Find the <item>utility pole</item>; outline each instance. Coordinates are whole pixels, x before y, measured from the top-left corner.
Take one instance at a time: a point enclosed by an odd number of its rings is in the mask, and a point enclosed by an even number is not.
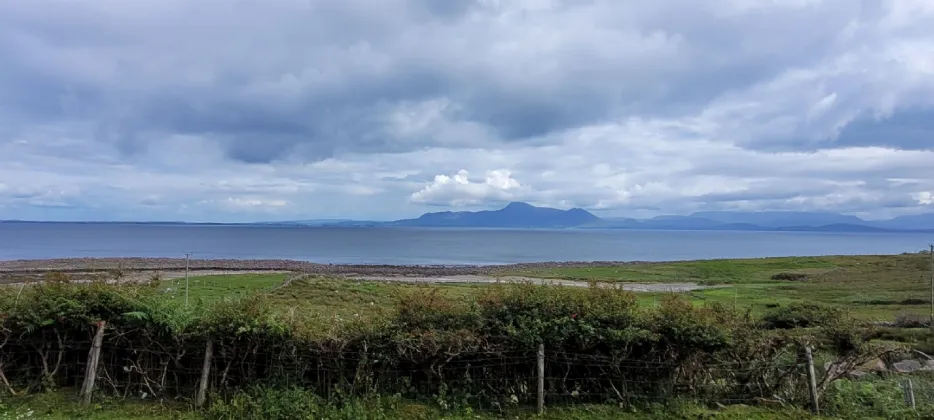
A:
[[[191,253],[186,253],[185,281],[186,285],[185,292],[185,307],[188,308],[189,298],[189,262]],[[932,312],[932,316],[934,316],[934,312]]]

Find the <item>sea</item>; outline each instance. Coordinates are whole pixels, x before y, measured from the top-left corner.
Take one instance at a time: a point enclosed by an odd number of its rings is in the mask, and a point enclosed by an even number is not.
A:
[[[243,259],[290,259],[333,264],[482,265],[553,261],[664,261],[701,259],[862,254],[891,254],[922,251],[934,240],[934,235],[923,233],[835,233],[811,232],[688,231],[561,229],[470,229],[448,228],[356,227],[339,228],[286,226],[82,223],[0,223],[0,260],[64,258],[69,257],[181,257],[190,252],[193,258]]]

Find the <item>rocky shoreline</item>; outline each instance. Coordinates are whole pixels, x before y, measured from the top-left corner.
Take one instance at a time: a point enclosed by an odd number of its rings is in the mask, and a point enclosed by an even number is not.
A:
[[[476,265],[463,266],[417,265],[322,264],[296,260],[278,259],[246,260],[240,259],[193,259],[188,262],[190,270],[256,271],[260,270],[279,271],[298,271],[317,274],[344,275],[350,274],[392,276],[443,276],[466,275],[494,275],[506,272],[530,269],[543,269],[563,267],[610,266],[619,266],[648,263],[639,261],[625,262],[618,261],[562,262],[547,262],[484,266]],[[91,272],[115,270],[141,271],[184,270],[187,262],[184,258],[146,258],[126,257],[124,258],[74,258],[0,261],[0,273],[21,274],[52,272]]]

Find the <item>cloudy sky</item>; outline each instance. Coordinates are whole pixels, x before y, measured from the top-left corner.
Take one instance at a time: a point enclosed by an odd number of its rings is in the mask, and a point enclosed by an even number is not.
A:
[[[10,0],[0,1],[0,219],[109,220],[203,220],[226,221],[332,218],[393,219],[436,210],[494,208],[513,200],[564,208],[583,207],[605,216],[646,216],[716,209],[773,210],[831,210],[875,218],[934,211],[934,3],[929,0],[679,0],[645,1],[603,0]]]

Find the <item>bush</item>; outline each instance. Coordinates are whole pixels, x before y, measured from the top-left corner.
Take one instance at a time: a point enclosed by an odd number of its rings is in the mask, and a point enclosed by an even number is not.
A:
[[[909,298],[902,300],[900,303],[904,305],[926,305],[930,304],[930,300],[926,299],[914,298]]]
[[[782,281],[807,281],[810,277],[806,274],[802,273],[782,272],[771,276],[771,280]]]
[[[824,305],[813,303],[795,303],[788,306],[774,309],[767,312],[762,319],[763,328],[775,329],[810,328],[829,324],[838,321],[842,318],[843,313],[840,309]]]
[[[313,420],[324,419],[333,420],[382,419],[379,403],[367,405],[357,401],[346,404],[331,404],[306,389],[296,387],[282,388],[255,386],[236,393],[227,400],[216,399],[205,414],[206,418],[213,420]]]
[[[894,327],[903,328],[927,328],[930,324],[930,317],[906,312],[900,312],[895,315]]]
[[[864,380],[843,380],[835,382],[826,393],[822,406],[822,413],[837,418],[854,419],[858,418],[903,419],[925,419],[934,417],[934,403],[929,399],[925,397],[925,391],[931,390],[934,385],[929,379],[918,377],[912,377],[917,395],[917,408],[913,409],[906,405],[902,388],[903,378],[872,378]]]

